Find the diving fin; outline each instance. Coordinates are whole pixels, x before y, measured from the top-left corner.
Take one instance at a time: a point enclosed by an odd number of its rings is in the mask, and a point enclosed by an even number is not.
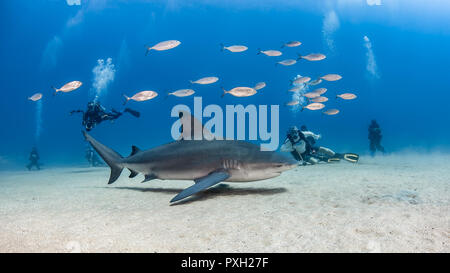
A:
[[[347,153],[343,155],[343,159],[352,163],[357,163],[359,159],[359,155],[357,154],[351,153]]]
[[[340,158],[335,157],[333,158],[328,158],[327,162],[330,163],[336,162],[340,162]]]
[[[215,171],[204,177],[197,179],[195,179],[195,184],[185,189],[173,198],[170,202],[175,202],[185,198],[206,189],[223,181],[230,177],[230,174],[224,170],[219,170],[221,171]]]
[[[139,118],[140,116],[140,112],[133,110],[129,108],[127,108],[123,111],[126,112],[127,112],[134,116],[134,117]]]

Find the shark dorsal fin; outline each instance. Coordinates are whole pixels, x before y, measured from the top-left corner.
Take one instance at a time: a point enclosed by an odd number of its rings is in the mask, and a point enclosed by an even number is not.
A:
[[[211,140],[215,138],[219,139],[213,135],[208,129],[204,127],[200,120],[199,120],[190,113],[186,111],[180,111],[179,116],[181,124],[181,135],[179,140],[200,140],[204,139]]]
[[[142,151],[137,147],[133,145],[132,147],[132,151],[130,155],[131,156],[132,156]]]

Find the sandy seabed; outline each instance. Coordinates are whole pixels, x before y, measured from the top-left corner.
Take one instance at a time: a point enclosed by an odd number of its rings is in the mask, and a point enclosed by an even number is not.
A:
[[[248,183],[224,183],[172,206],[168,201],[183,189],[191,185],[192,181],[166,181],[156,180],[141,184],[142,175],[130,180],[126,170],[115,184],[107,185],[110,168],[85,168],[81,167],[48,169],[37,172],[0,172],[0,252],[450,252],[450,155],[393,155],[384,157],[369,158],[363,157],[357,166],[346,162],[311,166],[302,166],[287,172],[274,179]]]

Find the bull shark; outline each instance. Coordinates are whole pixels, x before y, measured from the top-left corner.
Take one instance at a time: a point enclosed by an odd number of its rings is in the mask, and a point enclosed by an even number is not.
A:
[[[276,152],[270,151],[261,151],[259,146],[245,141],[229,140],[187,140],[183,139],[143,151],[132,145],[132,153],[127,157],[123,157],[115,151],[100,143],[87,133],[82,131],[85,138],[111,168],[111,172],[108,184],[114,183],[119,177],[125,167],[131,172],[128,177],[132,178],[141,173],[145,176],[143,183],[154,179],[171,180],[193,180],[195,184],[185,189],[173,198],[170,203],[178,201],[197,193],[224,181],[229,182],[247,182],[263,180],[279,176],[282,172],[297,167],[297,162]]]

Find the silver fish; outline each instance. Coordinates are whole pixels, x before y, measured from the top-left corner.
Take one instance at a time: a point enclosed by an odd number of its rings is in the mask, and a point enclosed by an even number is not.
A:
[[[313,102],[320,103],[328,101],[328,99],[329,98],[320,96],[312,99],[310,100]]]
[[[291,84],[297,84],[297,85],[306,83],[310,81],[312,79],[309,77],[303,76],[301,77],[300,77],[292,81],[291,80]]]
[[[132,100],[140,102],[148,100],[155,98],[158,94],[157,92],[153,91],[142,91],[137,93],[131,97],[129,97],[125,95],[122,96],[124,96],[126,100],[124,103],[125,104],[130,100]]]
[[[162,51],[171,49],[176,47],[181,44],[181,42],[177,40],[168,40],[155,44],[157,45],[151,46],[153,47],[145,46],[147,47],[146,56],[150,50]]]
[[[318,53],[311,53],[313,54],[309,54],[305,56],[303,56],[299,54],[298,57],[299,55],[298,59],[305,59],[309,61],[319,61],[325,59],[326,57],[325,55]]]
[[[32,96],[28,98],[28,99],[32,101],[36,101],[40,100],[43,96],[41,93],[37,93]]]
[[[266,51],[258,50],[260,51],[256,54],[260,54],[261,53],[266,55],[267,56],[281,56],[282,54],[282,52],[277,50],[264,50]]]
[[[285,43],[282,47],[282,48],[285,47],[296,47],[301,45],[301,42],[297,41],[292,41]]]
[[[355,94],[351,93],[342,93],[344,94],[340,94],[336,96],[338,97],[345,100],[351,100],[356,98],[357,96]]]
[[[242,52],[247,50],[248,48],[248,47],[241,45],[224,46],[222,43],[222,51],[226,49],[227,50],[231,52]]]
[[[289,66],[295,64],[297,61],[293,59],[288,59],[284,60],[276,63],[279,64],[280,64],[284,66]]]
[[[226,94],[228,93],[236,97],[246,97],[251,96],[257,93],[257,92],[254,88],[246,87],[236,87],[228,91],[222,88],[224,92],[222,95],[222,97]]]
[[[323,114],[330,115],[335,115],[339,113],[340,111],[337,109],[331,109],[324,111]]]
[[[302,95],[305,97],[311,99],[316,98],[320,96],[318,93],[313,92],[309,92]]]
[[[325,105],[321,103],[311,103],[306,106],[301,109],[303,110],[305,108],[311,110],[319,110],[325,107]]]
[[[303,88],[300,86],[295,86],[293,87],[287,91],[291,92],[297,92],[301,90]]]
[[[258,90],[259,90],[265,87],[266,85],[266,83],[264,82],[260,82],[258,83],[257,83],[253,89]]]
[[[323,79],[327,81],[336,81],[342,79],[342,76],[341,76],[337,74],[328,74],[319,78]]]
[[[60,88],[58,89],[54,87],[51,87],[55,90],[54,94],[55,96],[57,92],[65,92],[65,93],[73,91],[79,88],[82,84],[82,82],[78,81],[71,81]]]
[[[216,82],[220,79],[217,77],[206,77],[199,79],[195,81],[189,81],[193,84],[200,84],[204,85],[207,84],[211,84]]]
[[[322,81],[323,80],[319,78],[319,79],[314,80],[307,83],[307,85],[314,86],[320,84]]]
[[[313,91],[312,92],[316,93],[320,95],[321,95],[327,92],[327,88],[319,88],[317,89],[316,89]]]
[[[169,95],[173,95],[177,97],[184,97],[192,95],[196,92],[195,91],[191,89],[182,89],[175,91],[167,94]]]

